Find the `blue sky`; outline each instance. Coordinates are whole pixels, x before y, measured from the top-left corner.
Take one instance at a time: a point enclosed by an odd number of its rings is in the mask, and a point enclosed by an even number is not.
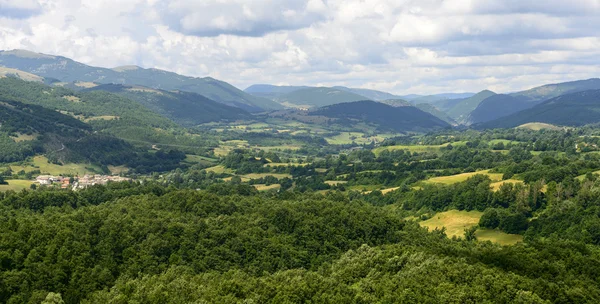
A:
[[[193,76],[211,76],[244,88],[255,83],[302,85],[341,85],[382,90],[400,94],[430,94],[444,92],[478,91],[488,89],[498,92],[516,91],[547,83],[600,77],[600,0],[542,1],[488,0],[313,0],[305,1],[235,0],[171,1],[149,0],[0,0],[0,49],[24,49],[69,57],[87,64],[108,67],[133,64],[163,69]]]

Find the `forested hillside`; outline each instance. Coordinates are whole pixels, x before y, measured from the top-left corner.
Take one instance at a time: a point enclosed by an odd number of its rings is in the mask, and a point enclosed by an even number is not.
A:
[[[398,132],[432,130],[434,129],[448,127],[447,123],[430,114],[411,106],[395,107],[385,104],[372,101],[361,101],[357,102],[353,102],[338,104],[318,109],[311,112],[309,115],[322,116],[339,119],[345,124],[353,124],[360,122],[371,123],[384,130],[393,130]]]
[[[231,121],[251,118],[250,114],[242,109],[218,103],[198,94],[186,92],[172,92],[141,87],[136,87],[111,84],[107,85],[101,85],[84,91],[104,91],[113,93],[138,102],[154,112],[175,122],[183,126],[189,127],[204,123],[216,121]]]
[[[532,122],[539,122],[553,124],[563,126],[580,126],[588,124],[592,124],[600,122],[600,90],[592,90],[582,92],[563,95],[549,100],[529,109],[504,117],[500,119],[482,124],[480,127],[485,128],[502,128],[513,127]]]

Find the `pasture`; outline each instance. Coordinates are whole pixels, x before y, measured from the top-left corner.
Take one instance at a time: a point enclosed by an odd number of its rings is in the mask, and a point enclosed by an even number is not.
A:
[[[32,181],[24,180],[7,180],[5,181],[9,184],[5,185],[0,185],[0,191],[6,191],[10,190],[15,191],[20,191],[24,189],[29,189],[31,185],[33,182]]]
[[[511,183],[514,184],[523,184],[523,181],[518,180],[514,179],[507,179],[509,180],[498,181],[500,182],[495,182],[490,185],[493,191],[498,191],[503,184]]]
[[[10,165],[11,169],[15,172],[18,172],[22,170],[26,172],[30,172],[36,170],[40,170],[41,174],[62,175],[76,175],[95,174],[101,172],[100,168],[94,165],[88,164],[82,164],[70,163],[62,165],[52,164],[48,162],[48,159],[44,156],[35,156],[32,161],[28,164],[23,166],[19,165]]]
[[[433,183],[449,185],[461,182],[463,182],[472,177],[479,174],[483,175],[487,175],[493,182],[497,182],[502,180],[503,174],[501,173],[489,173],[490,170],[483,170],[481,171],[471,172],[448,176],[434,177],[423,182],[428,183]]]
[[[268,186],[264,184],[255,184],[254,187],[259,191],[263,191],[278,190],[282,187],[281,186],[280,184],[276,184],[268,185]]]
[[[464,229],[478,225],[480,219],[484,212],[474,211],[465,211],[452,210],[435,214],[432,218],[419,223],[421,226],[426,227],[431,231],[437,228],[438,229],[446,228],[446,235],[449,237],[464,237]]]
[[[515,234],[508,234],[499,230],[493,229],[495,230],[489,229],[479,229],[474,233],[478,241],[490,241],[494,243],[497,243],[501,245],[513,245],[523,241],[523,236]]]

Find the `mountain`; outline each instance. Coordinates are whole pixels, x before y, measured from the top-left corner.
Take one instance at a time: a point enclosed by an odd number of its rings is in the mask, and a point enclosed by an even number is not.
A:
[[[461,123],[466,120],[469,114],[478,107],[481,102],[487,98],[497,94],[488,90],[484,90],[471,97],[464,99],[460,101],[453,107],[449,110],[447,112],[448,115],[458,122]]]
[[[85,91],[105,91],[117,94],[126,98],[136,101],[156,113],[168,118],[181,125],[188,127],[215,121],[228,120],[230,121],[251,118],[250,114],[242,109],[222,104],[209,99],[201,95],[193,93],[180,91],[174,92],[154,89],[138,86],[128,86],[116,84],[106,84],[82,90]]]
[[[306,108],[319,107],[342,103],[356,101],[365,100],[364,96],[359,95],[342,90],[325,87],[310,87],[297,90],[281,95],[274,100],[287,107]]]
[[[467,124],[474,124],[483,123],[488,121],[492,121],[535,106],[547,100],[561,95],[589,90],[600,89],[600,78],[592,79],[545,85],[528,90],[505,95],[501,94],[492,96],[484,100],[480,104],[470,115],[467,120]]]
[[[533,107],[499,119],[481,124],[476,126],[478,128],[510,128],[533,122],[545,123],[554,125],[569,126],[579,126],[596,123],[600,122],[600,90],[588,90],[588,91],[566,94],[546,101]]]
[[[367,89],[355,88],[351,88],[340,86],[335,86],[334,89],[344,90],[344,91],[363,96],[370,100],[378,101],[387,100],[402,99],[401,97],[393,94],[381,91]]]
[[[253,85],[245,89],[244,92],[251,94],[251,95],[272,100],[277,98],[282,95],[301,89],[310,88],[307,86],[278,86],[266,84],[256,84],[258,85]]]
[[[22,80],[39,82],[43,82],[44,80],[42,77],[15,69],[0,67],[0,78],[13,77],[15,77]]]
[[[425,96],[421,96],[414,98],[410,99],[411,102],[415,104],[424,103],[436,104],[442,102],[450,100],[460,100],[464,99],[469,98],[475,95],[475,93],[443,93],[441,94],[429,95]]]
[[[415,131],[427,131],[449,127],[449,124],[428,113],[411,106],[394,107],[386,104],[373,101],[358,101],[354,102],[342,103],[324,107],[311,111],[308,115],[322,116],[337,119],[342,123],[353,125],[359,122],[363,122],[376,125],[382,130],[393,130],[398,132]]]
[[[414,106],[409,102],[408,101],[401,99],[386,99],[388,100],[383,100],[378,102],[382,103],[395,107]]]
[[[22,50],[15,50],[11,51],[0,51],[0,66],[19,70],[47,78],[52,78],[62,82],[93,82],[107,84],[111,83],[129,85],[139,85],[156,89],[185,91],[200,94],[208,98],[227,105],[234,106],[250,111],[258,111],[282,108],[281,106],[271,100],[250,95],[225,82],[208,77],[202,78],[187,77],[171,72],[155,69],[146,69],[135,66],[127,66],[111,69],[89,66],[64,57],[40,54]]]
[[[434,106],[426,103],[421,103],[423,104],[419,104],[415,105],[415,107],[436,117],[444,121],[449,124],[455,126],[459,124],[451,117],[446,113],[440,110]]]

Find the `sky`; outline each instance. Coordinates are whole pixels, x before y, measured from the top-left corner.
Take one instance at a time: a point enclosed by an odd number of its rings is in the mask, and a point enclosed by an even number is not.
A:
[[[242,89],[253,84],[343,86],[373,89],[399,94],[432,94],[446,92],[476,92],[486,89],[501,93],[521,90],[544,84],[600,77],[600,0],[310,0],[306,1],[238,0],[0,0],[0,50],[21,49],[68,57],[86,64],[105,67],[131,65],[168,70],[186,75],[202,77],[209,76],[226,81]]]

